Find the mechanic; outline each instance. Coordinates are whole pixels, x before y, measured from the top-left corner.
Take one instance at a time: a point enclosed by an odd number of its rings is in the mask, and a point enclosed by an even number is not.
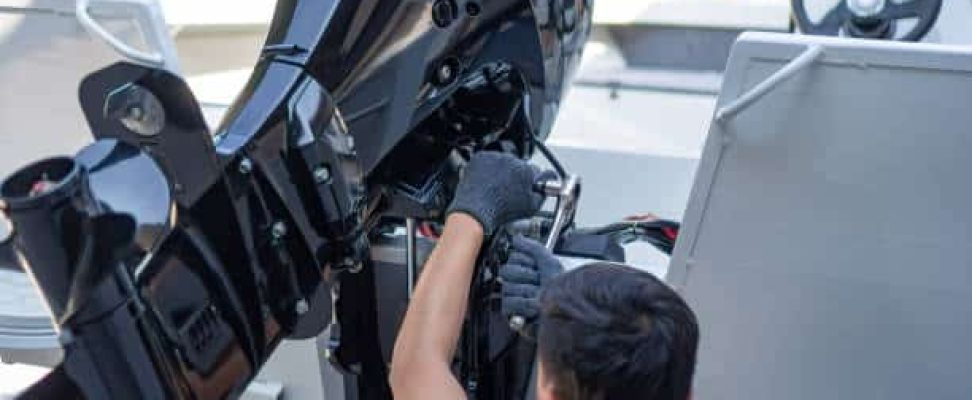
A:
[[[501,268],[503,314],[523,316],[535,324],[538,347],[537,399],[543,400],[634,399],[689,400],[698,340],[698,326],[693,312],[673,290],[649,273],[629,267],[597,262],[565,273],[559,262],[545,247],[522,236],[512,240],[510,260]],[[461,331],[477,257],[484,239],[508,222],[533,216],[539,209],[544,198],[533,190],[533,184],[540,176],[540,169],[509,155],[485,152],[476,154],[469,163],[449,209],[443,233],[425,265],[405,317],[394,348],[390,379],[394,397],[399,400],[422,399],[464,399],[464,389],[453,375],[450,367]]]

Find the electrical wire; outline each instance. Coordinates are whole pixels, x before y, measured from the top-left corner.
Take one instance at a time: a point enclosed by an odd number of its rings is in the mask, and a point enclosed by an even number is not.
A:
[[[579,229],[578,233],[598,235],[606,235],[623,245],[639,241],[648,243],[670,255],[673,251],[677,239],[680,226],[678,222],[667,220],[655,220],[653,221],[626,221],[610,224],[603,227]]]
[[[549,148],[540,140],[533,134],[531,132],[532,139],[534,143],[555,170],[561,179],[566,179],[566,171],[560,162]]]
[[[538,136],[530,117],[528,106],[529,102],[527,101],[521,101],[521,116],[524,120],[524,124],[529,133],[532,143],[536,146],[551,165],[561,179],[566,179],[567,174],[565,169],[559,160],[555,155],[543,142]]]

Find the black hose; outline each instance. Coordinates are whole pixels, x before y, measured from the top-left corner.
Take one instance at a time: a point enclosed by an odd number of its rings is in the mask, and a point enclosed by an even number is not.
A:
[[[567,175],[566,170],[554,154],[543,142],[537,135],[536,131],[532,122],[529,117],[530,115],[527,106],[528,102],[524,101],[521,104],[521,110],[520,114],[525,126],[529,132],[530,138],[534,145],[538,148],[554,169],[561,179],[566,179]]]
[[[550,149],[541,141],[534,135],[531,135],[534,143],[551,165],[557,173],[561,179],[566,179],[566,171],[563,166]]]

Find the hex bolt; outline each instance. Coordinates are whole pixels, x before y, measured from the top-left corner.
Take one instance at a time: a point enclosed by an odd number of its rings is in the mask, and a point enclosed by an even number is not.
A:
[[[455,82],[459,75],[461,67],[461,63],[458,58],[450,56],[442,60],[432,71],[432,75],[430,78],[431,83],[440,87],[444,87],[452,84]]]
[[[322,165],[314,169],[313,174],[315,181],[319,184],[323,184],[329,181],[331,177],[331,173],[328,167]]]
[[[166,125],[166,112],[162,103],[155,94],[143,86],[133,83],[129,83],[113,89],[108,93],[103,106],[103,116],[109,119],[118,121],[128,130],[142,137],[153,137],[161,133]]]
[[[249,174],[252,170],[253,164],[252,166],[252,161],[248,158],[243,158],[239,163],[238,169],[241,174],[245,175]]]
[[[347,271],[353,274],[357,274],[363,270],[363,263],[357,262],[351,257],[347,257],[341,262],[347,269]]]
[[[446,83],[451,81],[453,76],[453,71],[451,65],[447,63],[443,63],[439,68],[437,72],[437,78],[439,82]]]
[[[271,230],[271,234],[274,240],[279,240],[286,236],[287,232],[287,227],[285,223],[281,221],[277,221],[272,225]]]
[[[517,315],[513,315],[515,316],[510,317],[509,322],[510,326],[514,331],[518,331],[522,330],[525,326],[526,322],[523,316]]]
[[[309,306],[308,302],[304,299],[300,299],[295,303],[294,310],[294,311],[298,316],[306,314],[309,310]]]
[[[134,105],[129,108],[127,113],[127,117],[135,121],[142,121],[145,115],[144,111],[140,105]]]

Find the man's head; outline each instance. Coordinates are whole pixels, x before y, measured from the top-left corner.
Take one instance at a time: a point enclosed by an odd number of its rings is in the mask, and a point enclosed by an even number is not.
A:
[[[684,301],[670,288],[651,274],[628,267],[597,262],[566,273],[546,284],[540,298],[540,324],[537,334],[540,363],[539,395],[543,398],[561,400],[609,400],[632,399],[661,400],[686,400],[689,396],[694,371],[699,334],[695,315]]]

